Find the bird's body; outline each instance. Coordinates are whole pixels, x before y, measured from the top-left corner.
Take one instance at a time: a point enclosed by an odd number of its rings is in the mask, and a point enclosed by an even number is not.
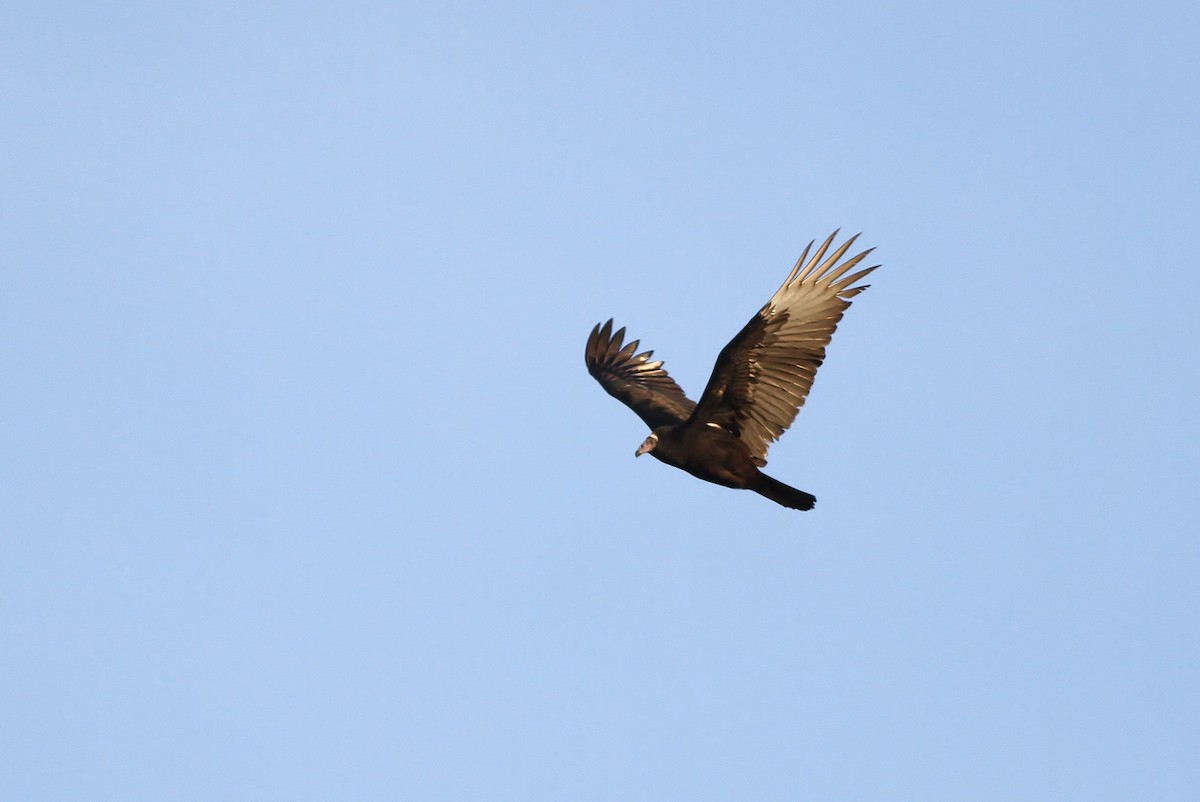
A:
[[[687,422],[678,425],[661,427],[653,432],[654,443],[647,451],[661,461],[701,479],[730,488],[753,490],[785,506],[802,510],[812,509],[816,497],[777,481],[760,471],[747,446],[739,439],[716,425],[701,425]]]
[[[870,251],[838,263],[856,237],[850,239],[824,259],[837,232],[833,233],[806,264],[810,244],[783,285],[720,353],[700,402],[691,402],[663,368],[661,361],[650,362],[653,351],[637,353],[638,340],[624,345],[624,328],[612,334],[612,320],[593,328],[584,354],[588,370],[608,392],[632,408],[653,429],[635,455],[647,453],[698,478],[727,487],[752,490],[784,506],[805,511],[813,507],[816,497],[780,482],[761,472],[769,445],[787,429],[804,402],[834,330],[853,297],[868,286],[854,284],[876,268],[867,268],[845,277]]]
[[[745,488],[759,471],[744,443],[719,427],[685,423],[674,426],[664,426],[654,431],[655,439],[654,446],[648,452],[664,463],[683,470],[701,479],[732,488]]]

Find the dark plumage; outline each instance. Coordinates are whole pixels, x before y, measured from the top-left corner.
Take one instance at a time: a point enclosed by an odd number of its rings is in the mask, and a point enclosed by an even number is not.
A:
[[[854,297],[869,285],[856,284],[877,266],[850,272],[872,251],[868,250],[839,263],[858,235],[849,239],[825,258],[837,234],[836,230],[809,259],[810,243],[781,287],[719,354],[710,379],[698,403],[691,401],[658,361],[651,361],[652,351],[638,352],[639,340],[624,344],[625,328],[612,332],[612,320],[593,328],[586,345],[585,359],[589,373],[613,396],[632,408],[653,431],[637,450],[636,457],[646,452],[699,478],[732,488],[750,489],[788,508],[810,510],[816,497],[781,483],[761,472],[769,446],[788,428],[804,403],[838,322]]]

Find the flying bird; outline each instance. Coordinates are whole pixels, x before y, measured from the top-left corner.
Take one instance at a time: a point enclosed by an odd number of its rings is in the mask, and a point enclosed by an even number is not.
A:
[[[651,454],[659,460],[709,482],[732,488],[749,489],[787,508],[812,510],[816,497],[782,483],[762,472],[770,445],[790,426],[806,399],[836,327],[854,297],[870,286],[858,283],[880,265],[852,272],[873,248],[841,261],[857,238],[857,233],[829,254],[837,230],[810,257],[811,241],[780,288],[721,351],[699,402],[692,402],[649,350],[638,353],[639,340],[624,344],[625,328],[613,332],[613,319],[594,327],[586,343],[585,360],[589,372],[607,392],[631,408],[653,430],[634,455]]]

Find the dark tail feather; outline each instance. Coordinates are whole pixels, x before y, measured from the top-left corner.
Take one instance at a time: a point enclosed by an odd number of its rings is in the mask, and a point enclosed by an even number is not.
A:
[[[763,496],[787,508],[807,511],[812,509],[816,500],[815,496],[782,483],[765,474],[759,473],[757,483],[751,489]]]

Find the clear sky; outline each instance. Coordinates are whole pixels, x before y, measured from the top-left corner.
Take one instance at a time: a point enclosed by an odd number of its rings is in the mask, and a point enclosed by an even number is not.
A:
[[[1191,236],[1200,217],[1200,12],[1196,3],[143,3],[10,3],[2,13],[0,439],[0,798],[8,800],[1200,800],[1200,518],[1197,514],[1200,272]],[[777,287],[806,243],[838,228],[860,232],[882,267],[846,317],[799,420],[770,453],[770,473],[819,497],[815,512],[798,513],[633,456],[645,426],[585,374],[582,345],[594,322],[615,316],[697,396],[720,349]]]

